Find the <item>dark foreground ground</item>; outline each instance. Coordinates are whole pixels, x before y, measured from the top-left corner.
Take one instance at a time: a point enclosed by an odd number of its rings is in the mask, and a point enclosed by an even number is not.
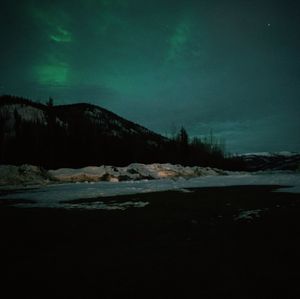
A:
[[[1,231],[1,271],[3,275],[1,282],[1,298],[14,298],[15,293],[21,294],[16,298],[300,298],[300,194],[271,193],[272,187],[264,187],[246,186],[238,187],[194,189],[192,193],[176,192],[167,192],[117,197],[119,201],[135,200],[151,202],[146,208],[131,208],[125,211],[102,211],[39,209],[24,209],[5,206],[0,207]],[[260,216],[248,220],[236,218],[242,210],[262,209]],[[117,199],[108,197],[107,201]],[[5,288],[8,292],[5,296]]]

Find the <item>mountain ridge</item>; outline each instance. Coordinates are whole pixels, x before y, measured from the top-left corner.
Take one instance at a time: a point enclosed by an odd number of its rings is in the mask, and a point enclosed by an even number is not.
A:
[[[197,142],[190,142],[187,133],[182,129],[175,138],[169,139],[142,126],[126,119],[102,107],[86,103],[78,103],[66,105],[53,105],[53,100],[49,99],[48,104],[36,103],[30,100],[18,97],[4,95],[0,97],[0,164],[9,164],[14,165],[29,164],[42,166],[48,169],[53,169],[65,167],[78,168],[87,166],[106,165],[125,166],[131,163],[142,163],[146,164],[157,163],[169,163],[187,165],[207,166],[230,169],[240,163],[225,158],[221,149],[216,146],[207,145],[198,140]]]
[[[150,161],[150,157],[146,152],[154,152],[154,148],[166,145],[167,139],[160,135],[151,131],[144,127],[128,120],[110,111],[98,106],[86,103],[79,103],[67,105],[45,105],[21,98],[8,96],[0,96],[1,152],[1,163],[15,164],[26,163],[36,164],[51,167],[71,166],[78,167],[89,165],[110,164],[128,164],[131,160]],[[140,157],[133,157],[129,152],[134,152],[136,148],[140,153]],[[34,155],[45,157],[35,160]],[[16,146],[24,149],[17,151]],[[58,157],[59,161],[55,162]]]
[[[283,151],[279,152],[259,152],[239,154],[238,156],[244,161],[246,169],[250,171],[286,170],[296,171],[300,170],[300,153],[294,152]]]

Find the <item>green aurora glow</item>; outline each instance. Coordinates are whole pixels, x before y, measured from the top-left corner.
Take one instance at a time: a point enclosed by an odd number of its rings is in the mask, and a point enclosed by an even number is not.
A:
[[[60,85],[65,84],[69,81],[67,81],[68,69],[67,65],[62,64],[60,65],[40,65],[34,68],[33,71],[36,76],[36,79],[39,84],[44,85]]]
[[[2,4],[0,29],[3,42],[1,46],[2,64],[0,71],[0,92],[30,97],[37,100],[46,101],[50,95],[58,103],[88,101],[102,106],[161,133],[169,132],[175,126],[184,125],[191,135],[205,135],[212,129],[218,135],[226,139],[230,151],[300,150],[300,138],[293,133],[300,130],[300,123],[298,113],[300,109],[300,63],[299,59],[300,45],[300,28],[299,24],[300,4],[295,0],[279,1],[263,0],[244,1],[198,0],[177,1],[165,0],[142,1],[138,0],[59,0],[29,1],[4,0]]]

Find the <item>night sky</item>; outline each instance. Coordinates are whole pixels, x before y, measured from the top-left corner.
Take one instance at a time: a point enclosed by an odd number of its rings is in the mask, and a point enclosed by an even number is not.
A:
[[[215,135],[226,139],[227,150],[234,152],[280,151],[285,150],[300,151],[300,1],[224,0],[183,1],[159,0],[144,1],[140,0],[50,0],[42,1],[2,0],[0,6],[0,27],[1,37],[0,94],[12,94],[46,102],[50,96],[54,98],[55,104],[81,102],[94,103],[163,134],[171,134],[183,124],[191,136],[208,135],[211,129]]]

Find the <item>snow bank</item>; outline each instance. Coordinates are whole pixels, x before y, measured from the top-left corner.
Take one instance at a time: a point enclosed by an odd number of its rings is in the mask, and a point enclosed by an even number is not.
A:
[[[17,185],[36,185],[49,183],[53,178],[43,169],[39,167],[30,165],[13,166],[11,165],[0,165],[0,186]]]
[[[154,164],[144,165],[146,164],[133,163],[126,167],[101,166],[99,167],[88,167],[77,169],[64,168],[56,170],[50,170],[49,173],[55,179],[62,182],[82,182],[89,181],[87,182],[107,181],[114,182],[132,180],[151,179],[174,178],[182,177],[187,178],[210,175],[223,175],[227,172],[218,169],[198,167],[197,166],[191,167],[185,167],[180,165],[164,164]]]
[[[52,182],[70,183],[81,182],[95,182],[104,181],[109,182],[132,181],[147,179],[151,180],[155,179],[176,178],[188,178],[211,175],[224,175],[227,173],[222,170],[206,167],[185,167],[180,165],[164,164],[152,164],[146,165],[144,164],[134,163],[124,167],[102,166],[91,166],[78,169],[64,168],[47,171],[39,167],[30,165],[13,166],[11,165],[0,165],[0,186],[33,185],[45,184]]]

